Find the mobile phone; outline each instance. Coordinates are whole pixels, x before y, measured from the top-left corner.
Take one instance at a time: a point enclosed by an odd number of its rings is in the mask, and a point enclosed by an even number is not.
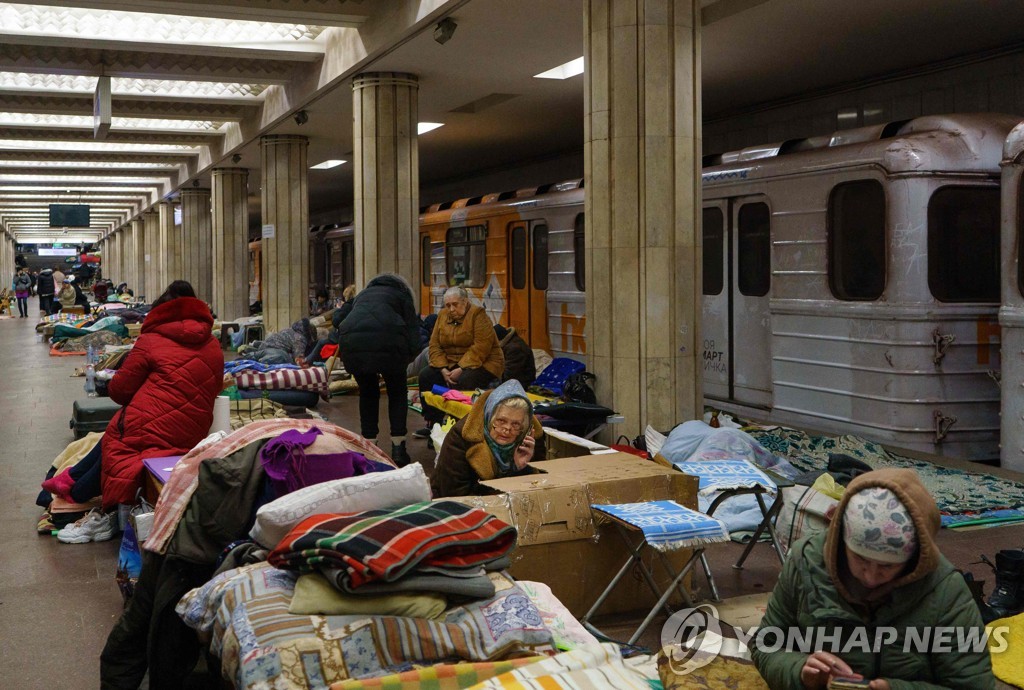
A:
[[[858,679],[847,677],[838,677],[831,680],[828,686],[829,690],[855,690],[869,687],[870,681],[866,679]]]

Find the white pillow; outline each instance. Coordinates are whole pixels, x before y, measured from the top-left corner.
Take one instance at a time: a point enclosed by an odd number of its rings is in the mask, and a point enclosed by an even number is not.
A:
[[[313,515],[327,513],[347,513],[378,509],[399,507],[431,500],[430,486],[421,464],[414,462],[399,470],[371,473],[355,477],[324,482],[300,489],[266,504],[259,509],[250,536],[263,547],[272,549],[300,522]]]

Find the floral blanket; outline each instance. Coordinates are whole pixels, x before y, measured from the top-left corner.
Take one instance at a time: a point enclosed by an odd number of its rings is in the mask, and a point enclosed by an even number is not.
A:
[[[768,429],[753,428],[744,430],[771,452],[785,457],[801,471],[826,470],[830,454],[841,453],[854,457],[875,469],[890,467],[914,469],[924,485],[936,500],[944,527],[954,527],[993,521],[1024,521],[1024,484],[1002,479],[989,474],[968,472],[943,467],[891,453],[878,444],[852,435],[834,437],[809,435],[804,432],[784,427],[775,427]]]
[[[451,608],[438,620],[384,616],[345,616],[295,615],[288,613],[297,575],[260,563],[226,571],[181,599],[176,610],[186,624],[211,638],[210,651],[221,659],[223,676],[238,690],[325,688],[338,681],[372,678],[414,670],[418,667],[455,662],[485,662],[554,654],[552,635],[533,601],[505,573],[490,573],[496,589],[495,597]]]

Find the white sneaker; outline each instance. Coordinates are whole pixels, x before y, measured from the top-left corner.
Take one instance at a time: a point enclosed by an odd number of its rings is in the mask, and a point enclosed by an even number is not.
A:
[[[117,529],[117,512],[103,514],[99,509],[94,509],[74,523],[66,526],[58,532],[57,537],[62,543],[79,544],[94,541],[98,542],[112,539]]]

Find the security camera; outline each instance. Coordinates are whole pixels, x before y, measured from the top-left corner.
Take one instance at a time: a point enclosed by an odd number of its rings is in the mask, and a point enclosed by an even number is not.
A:
[[[238,164],[241,161],[242,157],[240,154],[236,153],[231,158],[231,159],[234,164]]]
[[[300,110],[294,114],[294,120],[296,124],[300,126],[306,124],[309,119],[308,113],[304,110]]]
[[[200,183],[198,179],[194,179],[192,182],[192,186],[195,188],[197,188],[199,187]]]
[[[443,18],[436,26],[434,30],[434,40],[443,45],[451,39],[457,26],[456,22],[450,18]]]

